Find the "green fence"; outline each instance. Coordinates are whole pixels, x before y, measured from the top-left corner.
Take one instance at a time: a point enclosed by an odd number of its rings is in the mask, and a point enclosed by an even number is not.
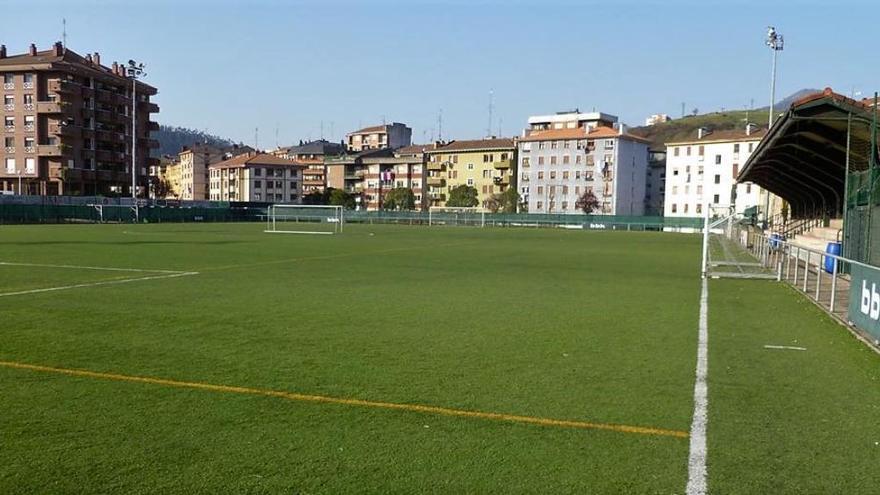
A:
[[[345,222],[353,224],[463,225],[507,227],[566,227],[599,230],[668,230],[699,229],[702,225],[702,218],[579,215],[511,214],[485,214],[477,212],[435,212],[381,211],[377,212],[345,211]],[[12,224],[65,223],[131,223],[137,221],[149,223],[178,222],[231,222],[266,221],[266,208],[220,207],[169,207],[151,206],[139,208],[136,215],[134,210],[129,206],[106,205],[102,207],[78,205],[18,204],[0,204],[0,223]]]

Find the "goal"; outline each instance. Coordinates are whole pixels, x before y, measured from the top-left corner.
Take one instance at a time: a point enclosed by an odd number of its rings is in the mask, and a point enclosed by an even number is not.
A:
[[[750,224],[750,220],[741,214],[737,214],[733,208],[716,206],[707,204],[704,209],[702,277],[717,278],[775,279],[776,275],[762,262],[763,256],[756,256],[752,244],[762,236],[754,235],[756,227]],[[766,246],[758,246],[759,251],[772,248],[770,244]]]
[[[343,206],[307,205],[270,205],[267,212],[267,223],[265,233],[315,234],[334,234],[343,232],[344,218]]]
[[[444,225],[459,225],[485,227],[485,209],[476,207],[430,207],[428,222],[429,226]]]

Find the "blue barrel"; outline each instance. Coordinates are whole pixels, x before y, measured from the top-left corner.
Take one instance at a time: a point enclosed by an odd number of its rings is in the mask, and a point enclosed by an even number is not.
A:
[[[776,233],[770,234],[769,242],[771,249],[777,250],[780,245],[780,241],[784,241],[785,237],[783,235]]]
[[[837,242],[828,242],[826,249],[826,253],[838,256],[841,254],[841,243]],[[825,257],[824,262],[824,268],[827,273],[834,273],[834,269],[835,259],[831,257]]]

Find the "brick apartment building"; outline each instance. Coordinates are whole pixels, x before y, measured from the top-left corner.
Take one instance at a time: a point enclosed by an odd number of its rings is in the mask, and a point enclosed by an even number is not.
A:
[[[394,149],[411,145],[412,129],[402,123],[395,122],[391,124],[386,124],[368,127],[346,134],[346,145],[349,152],[359,152],[374,149],[379,149],[390,148]]]
[[[132,130],[132,80],[126,76],[124,66],[114,63],[109,67],[102,65],[99,53],[82,56],[57,43],[50,50],[40,51],[32,43],[26,53],[9,56],[5,46],[0,45],[0,77],[2,84],[3,145],[0,149],[0,190],[39,195],[131,195],[132,135],[136,136],[137,165],[135,169],[139,194],[146,195],[149,167],[158,164],[158,160],[150,157],[150,150],[158,147],[158,142],[150,138],[151,131],[158,130],[158,124],[149,118],[160,109],[149,99],[157,94],[156,88],[141,82],[136,82],[137,122]]]
[[[330,142],[322,139],[309,142],[278,150],[275,154],[280,157],[293,160],[308,167],[303,170],[303,193],[307,195],[315,192],[320,193],[324,192],[327,186],[327,169],[324,158],[341,155],[345,152],[344,144]]]

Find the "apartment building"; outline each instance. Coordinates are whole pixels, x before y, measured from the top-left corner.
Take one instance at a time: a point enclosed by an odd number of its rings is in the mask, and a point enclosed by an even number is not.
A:
[[[150,151],[159,145],[150,135],[158,126],[150,117],[160,109],[150,99],[157,94],[156,88],[141,82],[136,83],[136,107],[132,104],[132,80],[126,76],[125,67],[115,62],[109,67],[102,65],[99,52],[82,56],[56,42],[51,49],[41,51],[33,44],[22,54],[10,55],[4,45],[0,45],[0,77],[2,84],[3,145],[0,149],[0,190],[25,194],[52,195],[130,195],[132,179],[132,151],[136,152],[137,165],[135,171],[138,194],[146,195],[148,183],[148,169],[158,161],[150,157]],[[132,127],[132,114],[136,109],[136,121]]]
[[[396,188],[410,188],[414,194],[416,210],[421,210],[425,207],[424,199],[424,188],[426,151],[432,147],[428,145],[411,145],[394,150],[390,156],[366,156],[362,160],[364,166],[363,189],[363,201],[367,210],[381,210],[383,206],[383,198],[387,193]]]
[[[185,146],[178,155],[178,160],[180,164],[180,200],[209,200],[209,169],[210,165],[221,162],[232,157],[253,152],[253,148],[235,145],[231,146],[217,146],[205,143],[198,143],[191,146]]]
[[[660,148],[652,146],[648,152],[648,161],[646,185],[645,210],[645,215],[650,216],[662,216],[664,212],[665,184],[666,180],[666,151],[665,147]]]
[[[512,138],[493,138],[487,139],[452,141],[428,151],[428,156],[426,185],[431,206],[440,207],[446,206],[450,190],[461,185],[471,186],[477,190],[479,205],[484,206],[487,200],[494,194],[503,192],[509,187],[516,187],[515,172],[515,164],[516,146]]]
[[[159,159],[159,163],[149,167],[150,185],[149,197],[152,199],[180,199],[180,163],[177,156],[164,156]]]
[[[583,214],[576,206],[577,200],[586,192],[592,192],[599,202],[599,209],[592,214],[619,215],[644,215],[645,205],[649,140],[626,133],[622,125],[614,127],[617,117],[597,112],[585,114],[576,111],[548,116],[530,117],[530,126],[518,141],[519,182],[520,194],[530,213],[567,214]]]
[[[368,127],[346,134],[346,146],[349,152],[359,152],[374,149],[379,149],[390,148],[395,149],[411,145],[412,129],[404,124],[395,122],[391,124],[386,124]]]
[[[209,199],[213,201],[234,201],[297,204],[302,203],[302,172],[306,167],[289,160],[265,153],[248,152],[208,166],[209,174]]]
[[[327,168],[324,162],[327,157],[342,155],[345,151],[345,146],[340,143],[334,143],[324,140],[315,140],[279,150],[275,155],[292,160],[307,166],[303,171],[303,193],[307,195],[315,192],[320,193],[324,192],[327,186]]]
[[[759,205],[763,194],[758,186],[750,183],[736,184],[740,166],[744,164],[767,131],[750,124],[747,128],[712,132],[702,129],[698,130],[695,139],[666,143],[666,185],[664,207],[664,216],[692,217],[704,215],[703,206],[708,200],[714,207],[723,208],[734,206],[737,213],[742,213],[747,207]]]

